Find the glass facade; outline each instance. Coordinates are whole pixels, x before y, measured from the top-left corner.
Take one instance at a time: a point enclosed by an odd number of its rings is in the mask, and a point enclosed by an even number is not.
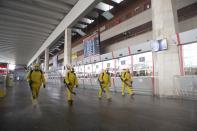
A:
[[[138,54],[133,56],[133,75],[136,76],[150,76],[152,75],[153,67],[152,52],[145,52],[147,53]]]
[[[109,72],[110,72],[112,77],[118,77],[120,73],[123,69],[130,69],[134,76],[150,76],[152,75],[153,67],[152,52],[145,52],[147,53],[137,54],[138,55],[127,56],[119,58],[96,63],[84,65],[77,66],[75,67],[75,71],[79,78],[80,77],[87,78],[98,77],[98,75],[102,70],[103,69],[109,68]]]
[[[197,75],[197,43],[193,43],[191,44],[183,45],[183,57],[184,67],[185,75]]]

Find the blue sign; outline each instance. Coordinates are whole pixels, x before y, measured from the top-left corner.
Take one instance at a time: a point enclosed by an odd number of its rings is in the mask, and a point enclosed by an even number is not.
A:
[[[84,49],[84,57],[88,57],[94,55],[100,54],[100,47],[98,34],[94,35],[93,35],[89,37],[84,40],[83,39]]]

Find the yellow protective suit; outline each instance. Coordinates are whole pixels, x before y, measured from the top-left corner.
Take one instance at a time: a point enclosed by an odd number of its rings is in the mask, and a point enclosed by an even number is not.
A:
[[[101,87],[103,88],[99,88],[98,97],[101,98],[102,96],[102,91],[103,93],[102,89],[104,89],[106,93],[107,99],[111,99],[109,87],[111,86],[111,79],[110,74],[107,73],[105,69],[99,76],[99,80],[101,84]]]
[[[42,72],[38,70],[39,71],[35,70],[34,71],[30,71],[27,76],[27,81],[32,81],[32,83],[31,87],[33,99],[37,98],[39,93],[40,88],[42,84],[45,85],[45,80],[44,76]]]
[[[127,88],[129,96],[130,95],[134,94],[133,93],[132,86],[132,84],[131,84],[133,80],[132,79],[131,72],[130,74],[129,70],[123,70],[121,73],[121,77],[123,81],[122,82],[122,96],[126,95],[125,94],[125,88]],[[126,83],[128,84],[125,84]]]
[[[73,91],[75,85],[78,86],[78,80],[75,73],[72,71],[68,70],[66,73],[65,78],[66,79],[64,79],[66,84],[69,85],[70,91],[67,87],[67,100],[70,101],[72,100],[72,95],[71,91]]]

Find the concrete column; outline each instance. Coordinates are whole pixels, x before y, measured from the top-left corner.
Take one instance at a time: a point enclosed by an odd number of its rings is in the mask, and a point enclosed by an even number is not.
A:
[[[64,66],[66,66],[66,65],[71,63],[71,29],[70,28],[66,28],[65,31],[65,36],[64,51]]]
[[[175,0],[151,0],[152,4],[152,12],[153,32],[153,40],[163,39],[167,39],[168,45],[168,50],[153,53],[154,66],[155,72],[154,70],[155,78],[155,92],[157,95],[164,96],[173,96],[177,93],[175,93],[175,88],[173,84],[173,80],[175,75],[180,75],[180,64],[179,60],[178,47],[173,41],[171,37],[176,34],[177,31],[178,33],[177,15],[175,7]]]
[[[48,46],[45,50],[45,59],[44,70],[45,72],[49,70],[49,49]]]
[[[37,57],[36,62],[38,64],[40,64],[40,57]]]

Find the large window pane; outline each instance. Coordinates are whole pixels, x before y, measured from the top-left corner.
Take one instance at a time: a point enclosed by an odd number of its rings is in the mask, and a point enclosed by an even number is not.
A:
[[[111,73],[111,76],[115,76],[115,64],[116,60],[114,59],[112,60],[104,61],[103,64],[103,69],[104,69],[108,68],[110,73]]]
[[[98,76],[102,70],[102,62],[98,62],[98,63],[93,64],[93,75],[94,77],[98,77]]]
[[[133,56],[133,75],[136,76],[151,76],[152,74],[152,66],[153,68],[152,64],[153,66],[152,57],[152,52],[148,52],[146,53],[138,54]]]
[[[86,78],[87,78],[91,77],[92,73],[92,64],[87,64],[89,65],[85,65],[85,73],[84,73]]]
[[[126,68],[131,69],[132,65],[131,58],[133,57],[129,56],[127,56],[125,57],[120,58],[117,60],[116,71],[116,76],[118,77],[121,73],[123,69],[128,69]]]
[[[78,73],[79,78],[80,77],[84,77],[84,65],[83,65],[79,66],[78,70],[79,68]]]
[[[184,66],[184,70],[186,75],[197,75],[197,43],[192,43],[194,44],[183,45],[183,56]]]

